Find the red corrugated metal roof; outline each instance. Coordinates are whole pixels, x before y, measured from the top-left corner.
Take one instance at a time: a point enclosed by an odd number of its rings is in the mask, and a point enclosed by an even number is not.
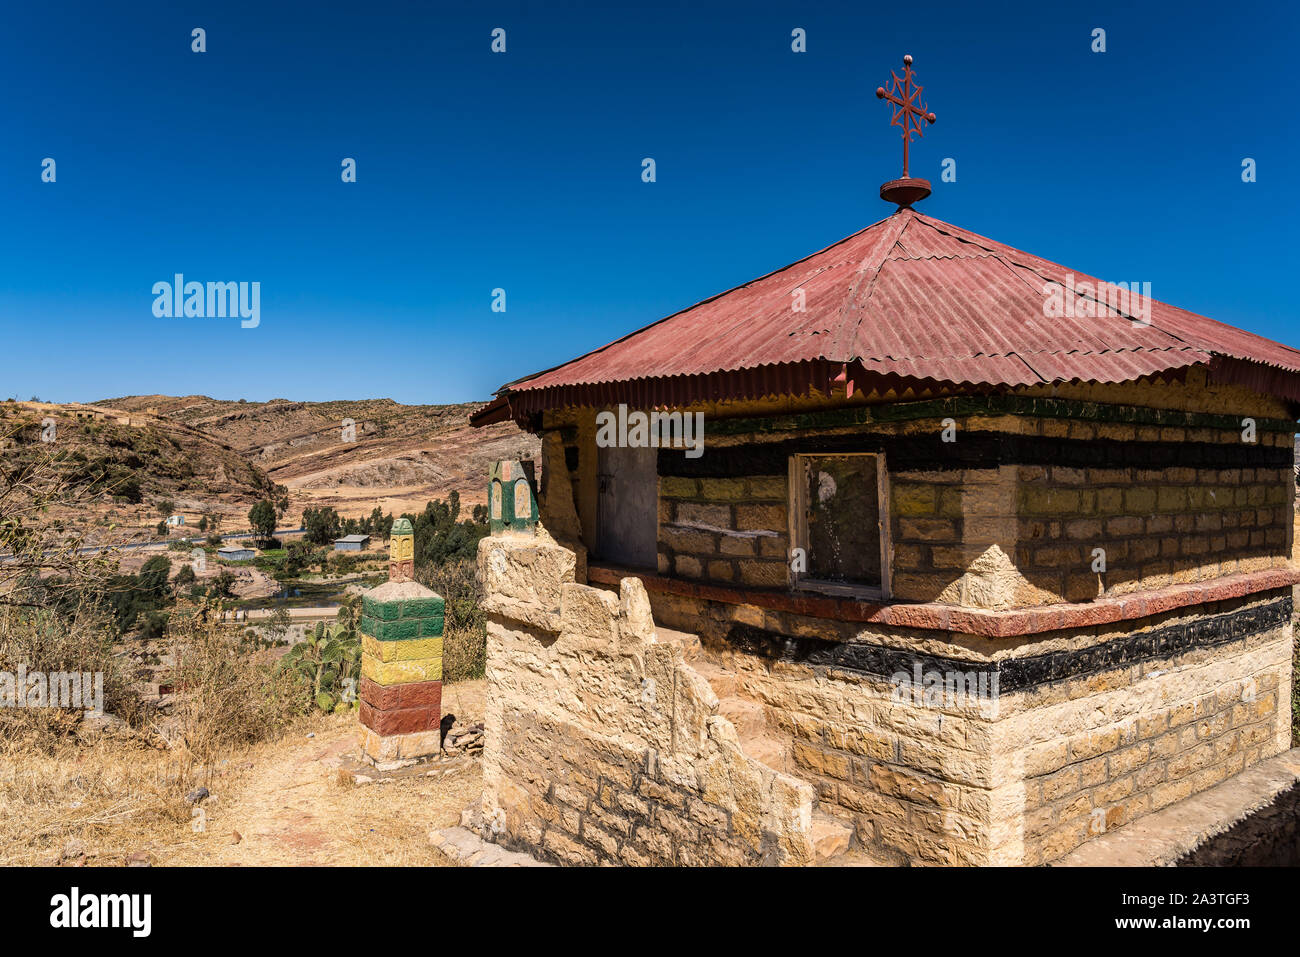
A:
[[[1205,363],[1231,380],[1300,400],[1300,351],[1154,300],[1148,327],[1099,304],[1097,318],[1044,317],[1046,283],[1099,283],[1094,278],[906,209],[798,262],[688,308],[563,365],[504,387],[497,402],[475,414],[478,423],[565,405],[631,401],[665,404],[728,396],[778,394],[768,390],[803,392],[850,365],[850,376],[988,386],[1016,386],[1058,381],[1121,382]],[[793,310],[797,289],[803,291],[804,311]]]

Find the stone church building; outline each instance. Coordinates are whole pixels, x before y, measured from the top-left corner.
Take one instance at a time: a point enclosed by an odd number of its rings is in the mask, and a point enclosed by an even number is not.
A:
[[[537,522],[500,522],[501,492],[493,500],[495,534],[482,542],[479,561],[489,615],[487,751],[479,827],[486,838],[555,862],[655,864],[863,863],[1046,864],[1228,780],[1291,747],[1293,440],[1300,395],[1300,351],[1119,288],[903,207],[887,218],[804,259],[670,316],[559,367],[510,384],[472,418],[478,426],[510,419],[542,438]],[[683,430],[702,422],[693,446]]]

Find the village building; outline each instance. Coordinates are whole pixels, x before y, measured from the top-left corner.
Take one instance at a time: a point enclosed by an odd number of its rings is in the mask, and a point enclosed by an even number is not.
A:
[[[489,640],[485,791],[474,820],[485,838],[563,863],[811,863],[857,853],[875,861],[921,864],[1042,864],[1210,788],[1290,748],[1295,424],[1300,402],[1300,351],[1149,298],[1145,286],[1117,287],[911,209],[930,184],[905,176],[880,190],[898,209],[884,219],[804,259],[670,316],[561,366],[509,384],[471,420],[479,426],[510,419],[542,439],[538,524],[521,520],[519,491],[492,499],[494,533],[479,546]]]
[[[217,554],[219,559],[226,561],[244,561],[253,559],[255,555],[254,549],[243,546],[224,546],[217,549]]]
[[[365,534],[350,534],[334,540],[334,549],[337,551],[350,551],[357,552],[365,550],[368,546],[370,540],[370,536]]]
[[[177,514],[169,516],[166,520],[166,525],[170,527],[183,527],[185,524],[185,519],[183,515]]]

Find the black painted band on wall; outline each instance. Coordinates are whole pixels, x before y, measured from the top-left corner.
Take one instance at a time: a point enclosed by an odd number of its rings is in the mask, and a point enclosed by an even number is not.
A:
[[[904,673],[971,674],[981,676],[1001,693],[1027,690],[1052,682],[1085,677],[1147,661],[1167,659],[1192,650],[1236,642],[1278,628],[1291,619],[1293,599],[1286,597],[1271,602],[1153,629],[1085,648],[1023,657],[1012,657],[993,662],[921,654],[890,646],[791,636],[743,625],[733,626],[725,638],[735,649],[772,660],[828,668],[885,679]]]
[[[867,432],[831,436],[813,435],[778,442],[719,447],[709,446],[706,433],[703,456],[688,460],[681,449],[659,449],[658,474],[665,477],[730,478],[786,474],[789,457],[794,454],[884,452],[891,471],[943,471],[996,468],[1005,465],[1162,469],[1181,467],[1204,469],[1264,468],[1292,471],[1293,449],[1248,443],[1164,442],[1147,443],[1111,440],[1080,440],[1017,435],[993,431],[958,431],[955,442],[943,442],[940,433],[904,436]]]

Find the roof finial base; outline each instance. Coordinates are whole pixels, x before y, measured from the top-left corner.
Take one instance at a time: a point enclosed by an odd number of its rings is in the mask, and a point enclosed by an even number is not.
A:
[[[926,198],[931,194],[931,184],[927,179],[906,177],[884,183],[880,188],[880,197],[884,200],[895,203],[902,208],[910,207],[914,203]]]

